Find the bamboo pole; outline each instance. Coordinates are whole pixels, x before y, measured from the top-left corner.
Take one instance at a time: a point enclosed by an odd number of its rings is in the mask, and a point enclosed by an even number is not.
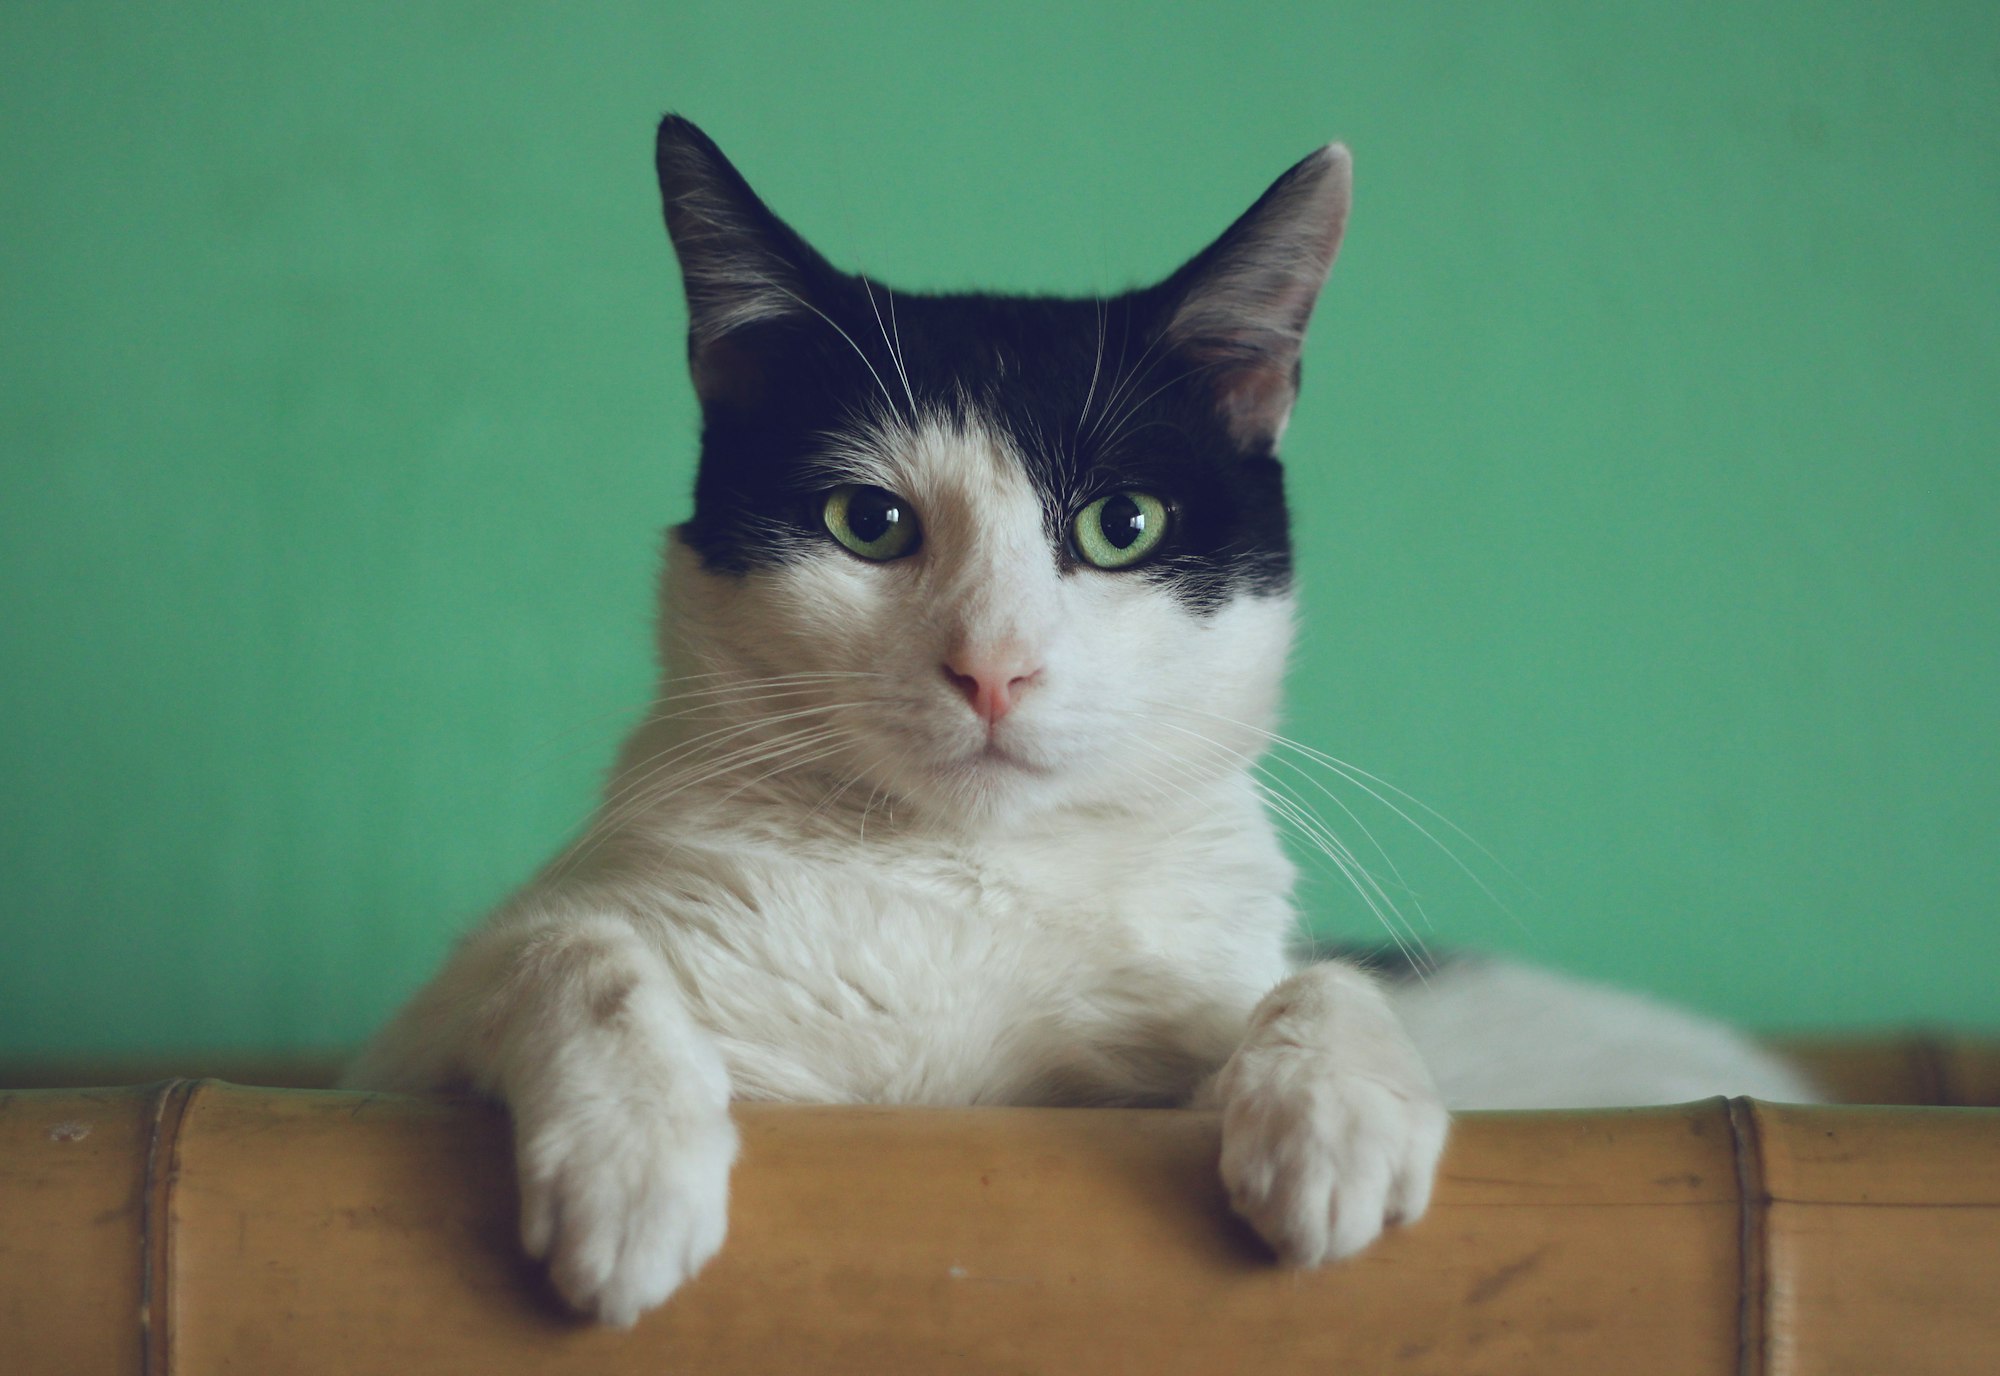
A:
[[[506,1123],[481,1103],[177,1082],[141,1089],[0,1094],[0,1373],[86,1373],[736,1372],[1099,1372],[1782,1373],[2000,1371],[2000,1110],[1784,1107],[1740,1100],[1604,1113],[1466,1114],[1459,1120],[1430,1216],[1351,1263],[1308,1274],[1278,1269],[1229,1214],[1214,1175],[1215,1119],[1177,1111],[738,1107],[745,1142],[725,1251],[693,1284],[627,1334],[571,1320],[517,1249]]]

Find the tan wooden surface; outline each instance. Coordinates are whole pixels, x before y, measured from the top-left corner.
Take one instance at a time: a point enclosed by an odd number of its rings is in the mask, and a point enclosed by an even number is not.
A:
[[[0,1373],[131,1372],[140,1371],[142,1302],[139,1240],[143,1233],[144,1183],[155,1094],[105,1089],[59,1094],[0,1094]]]
[[[1975,1376],[2000,1375],[2000,1125],[2000,1110],[1856,1108],[1813,1110],[1758,1104],[1754,1124],[1767,1199],[1763,1224],[1771,1274],[1780,1281],[1769,1293],[1770,1370],[1805,1373],[1850,1373],[1951,1372]]]
[[[2000,1110],[1797,1108],[1738,1102],[1598,1113],[1465,1115],[1457,1125],[1431,1216],[1352,1263],[1307,1275],[1278,1269],[1228,1213],[1214,1175],[1214,1118],[1173,1111],[739,1108],[745,1140],[726,1250],[690,1287],[628,1334],[573,1322],[517,1252],[505,1120],[481,1104],[183,1083],[138,1090],[0,1095],[0,1372],[704,1372],[1567,1372],[2000,1372]]]

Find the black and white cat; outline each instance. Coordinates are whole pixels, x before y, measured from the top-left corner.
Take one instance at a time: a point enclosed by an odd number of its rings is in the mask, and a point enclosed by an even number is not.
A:
[[[1293,622],[1292,569],[1278,445],[1296,394],[1302,337],[1349,212],[1349,156],[1334,144],[1296,164],[1211,246],[1159,285],[1101,300],[903,294],[835,269],[766,208],[706,135],[671,116],[658,130],[658,176],[689,299],[691,369],[704,420],[693,517],[669,535],[660,619],[661,695],[624,750],[597,817],[583,838],[471,936],[360,1058],[349,1084],[406,1090],[469,1084],[506,1102],[515,1122],[524,1242],[577,1309],[621,1325],[664,1299],[718,1250],[725,1233],[734,1098],[820,1102],[1213,1105],[1222,1111],[1221,1173],[1235,1207],[1289,1263],[1347,1256],[1425,1210],[1452,1107],[1657,1103],[1718,1093],[1807,1098],[1794,1074],[1721,1027],[1641,1000],[1501,962],[1456,962],[1421,981],[1381,981],[1348,962],[1293,963],[1292,870],[1250,775],[1273,721]]]

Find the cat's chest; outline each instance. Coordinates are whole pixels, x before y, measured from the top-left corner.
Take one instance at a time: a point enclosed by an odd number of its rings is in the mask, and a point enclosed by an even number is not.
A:
[[[954,1103],[1140,1098],[1174,1094],[1226,1049],[1248,1007],[1281,974],[1288,872],[1254,843],[1219,835],[1188,846],[1100,831],[973,847],[936,844],[735,858],[723,887],[742,908],[674,934],[680,964],[702,1019],[718,1036],[743,1094],[758,1097]]]

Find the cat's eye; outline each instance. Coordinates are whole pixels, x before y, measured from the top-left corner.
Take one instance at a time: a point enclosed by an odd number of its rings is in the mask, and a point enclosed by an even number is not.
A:
[[[1155,551],[1166,535],[1169,515],[1167,506],[1161,499],[1143,491],[1124,490],[1093,501],[1077,515],[1073,528],[1077,551],[1089,563],[1101,569],[1114,570],[1133,566]]]
[[[866,560],[889,561],[914,552],[922,538],[915,511],[906,499],[877,486],[848,484],[835,488],[825,496],[821,518],[828,532],[844,547]]]

